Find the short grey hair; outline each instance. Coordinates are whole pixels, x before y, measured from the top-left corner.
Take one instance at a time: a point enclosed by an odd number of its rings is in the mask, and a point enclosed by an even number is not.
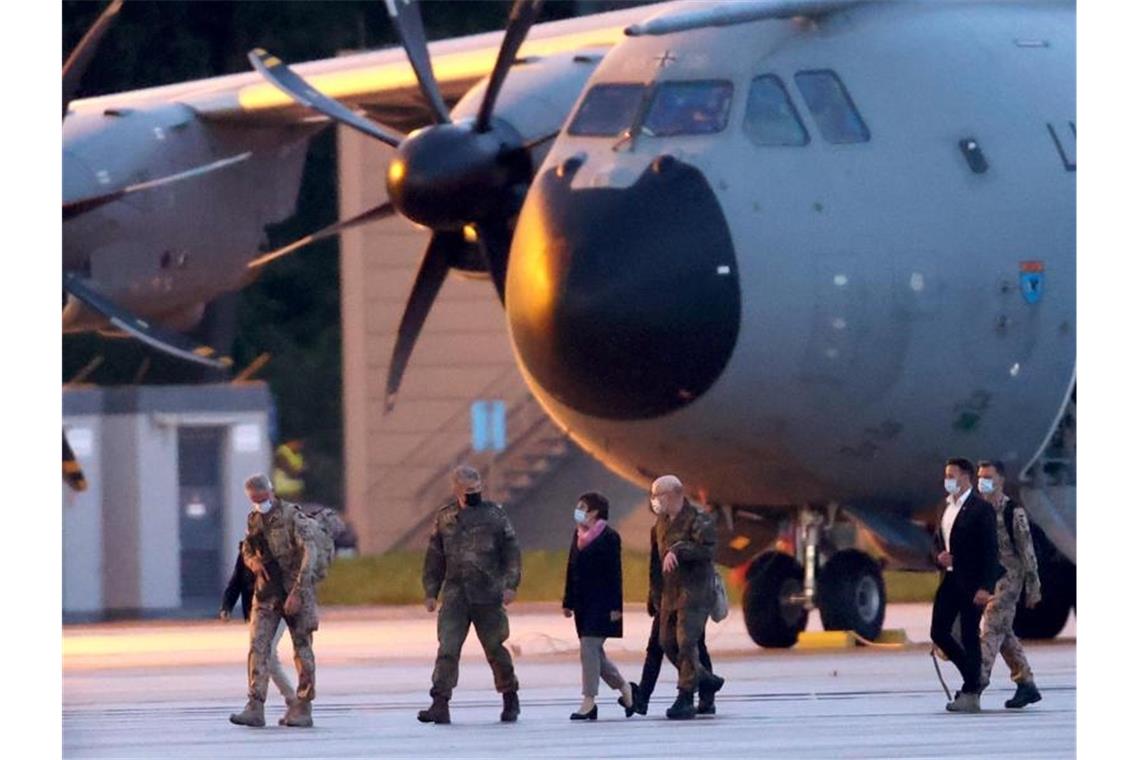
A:
[[[656,479],[651,486],[651,492],[683,492],[683,485],[680,479],[676,475],[667,474]]]
[[[247,492],[262,492],[260,491],[270,492],[274,491],[271,481],[265,474],[259,473],[253,475],[246,479],[244,486]]]
[[[466,494],[482,491],[482,482],[480,474],[477,469],[468,465],[460,465],[453,470],[452,475],[452,481],[454,485],[463,487]]]

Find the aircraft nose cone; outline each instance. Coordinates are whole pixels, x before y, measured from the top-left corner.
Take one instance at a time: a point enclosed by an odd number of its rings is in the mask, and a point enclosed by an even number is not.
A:
[[[571,189],[571,180],[581,161],[576,158],[543,173],[533,184],[516,227],[507,281],[507,306],[512,339],[524,365],[536,382],[562,404],[582,413],[609,419],[643,419],[663,415],[689,404],[706,392],[721,374],[734,349],[739,331],[741,304],[737,266],[727,222],[711,187],[699,169],[668,156],[661,156],[630,187]]]

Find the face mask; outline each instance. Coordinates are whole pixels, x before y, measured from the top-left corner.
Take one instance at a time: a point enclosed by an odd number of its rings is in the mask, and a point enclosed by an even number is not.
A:
[[[995,488],[993,479],[987,478],[983,478],[978,480],[979,490],[984,494],[990,494],[994,492]]]
[[[952,496],[956,494],[958,490],[958,484],[956,479],[952,478],[946,478],[944,481],[944,487],[947,493]]]
[[[574,511],[574,519],[575,523],[581,525],[585,523],[587,519],[587,511],[577,507]]]
[[[474,506],[481,503],[481,492],[475,492],[473,493],[464,494],[463,501],[466,506]]]
[[[272,500],[268,500],[260,502],[254,504],[254,508],[258,513],[264,514],[268,512],[272,508],[273,504]]]
[[[662,503],[659,498],[655,497],[651,499],[651,507],[654,513],[660,516],[665,511]]]

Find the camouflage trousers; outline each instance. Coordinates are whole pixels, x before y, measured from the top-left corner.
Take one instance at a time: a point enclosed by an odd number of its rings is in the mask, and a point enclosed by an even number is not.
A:
[[[311,701],[315,696],[315,659],[312,647],[312,639],[316,614],[315,609],[307,610],[293,618],[284,616],[281,602],[255,600],[250,622],[250,646],[247,660],[248,698],[262,702],[266,700],[268,684],[273,668],[271,661],[276,659],[275,635],[283,619],[287,626],[293,642],[294,662],[298,676],[296,697],[302,701]],[[311,598],[306,598],[306,605],[312,605]]]
[[[431,695],[449,699],[458,681],[459,656],[471,626],[473,625],[493,674],[496,691],[502,693],[518,691],[518,683],[510,654],[504,645],[509,635],[509,623],[506,612],[501,604],[469,604],[460,588],[449,592],[445,589],[437,620],[438,651],[432,676]]]
[[[709,612],[707,608],[697,605],[689,605],[678,609],[661,611],[660,644],[667,658],[678,670],[678,690],[695,692],[701,683],[711,675],[700,662],[699,647],[704,634]]]
[[[980,684],[983,689],[990,683],[990,675],[997,656],[999,652],[1009,668],[1012,680],[1017,684],[1033,682],[1033,675],[1021,643],[1013,631],[1013,624],[1024,580],[1019,576],[1011,577],[1008,573],[997,582],[993,599],[987,604],[982,617],[980,634],[981,652],[981,671]]]

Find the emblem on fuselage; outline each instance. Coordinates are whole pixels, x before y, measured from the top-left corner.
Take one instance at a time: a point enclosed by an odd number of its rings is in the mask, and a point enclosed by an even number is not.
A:
[[[1043,290],[1044,262],[1040,261],[1021,261],[1020,266],[1020,278],[1021,292],[1026,302],[1031,305],[1035,304],[1041,299]]]

